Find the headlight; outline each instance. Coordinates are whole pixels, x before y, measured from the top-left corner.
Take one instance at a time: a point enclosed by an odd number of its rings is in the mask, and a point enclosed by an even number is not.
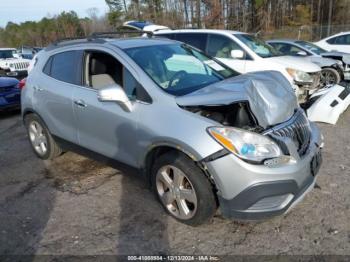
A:
[[[280,157],[282,153],[278,145],[268,137],[244,130],[230,127],[209,127],[208,130],[209,134],[220,144],[234,154],[239,157],[243,159],[256,162],[260,162],[266,159]]]
[[[296,82],[305,83],[310,83],[310,85],[313,81],[313,78],[307,73],[303,71],[291,68],[286,68],[286,69],[288,73]]]
[[[13,67],[14,65],[15,64],[11,63],[10,62],[9,67]]]

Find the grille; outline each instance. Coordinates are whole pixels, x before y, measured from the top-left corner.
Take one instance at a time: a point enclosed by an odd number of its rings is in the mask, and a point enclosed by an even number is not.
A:
[[[5,87],[0,87],[0,92],[4,92],[11,91],[12,90],[14,86],[7,86]]]
[[[298,150],[299,155],[301,156],[305,154],[308,148],[310,142],[311,134],[311,130],[309,122],[304,112],[300,108],[294,115],[290,120],[286,122],[276,126],[264,133],[270,136],[278,141],[276,141],[281,147],[283,151],[288,151],[287,147],[284,143],[280,138],[289,138],[293,141],[295,145]]]
[[[18,63],[14,63],[14,66],[16,70],[20,70],[27,69],[29,65],[29,63],[27,62],[20,62]]]

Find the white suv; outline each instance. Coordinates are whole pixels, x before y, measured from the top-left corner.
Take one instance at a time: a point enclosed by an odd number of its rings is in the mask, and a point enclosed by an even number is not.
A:
[[[202,50],[211,56],[216,58],[231,68],[243,74],[246,73],[267,70],[272,70],[281,72],[290,82],[295,90],[300,102],[305,102],[310,92],[315,91],[320,87],[320,80],[321,68],[317,65],[303,58],[288,56],[284,56],[278,52],[271,46],[267,44],[253,35],[241,32],[225,30],[193,29],[185,29],[183,30],[163,30],[155,31],[153,35],[161,36],[187,43]]]
[[[0,48],[0,76],[10,76],[17,77],[26,76],[28,72],[27,72],[30,61],[31,60],[20,58],[16,55],[17,52],[15,48]]]

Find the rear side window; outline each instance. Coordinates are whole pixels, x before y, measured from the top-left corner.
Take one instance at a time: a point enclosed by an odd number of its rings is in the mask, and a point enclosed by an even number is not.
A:
[[[51,56],[44,68],[43,72],[56,79],[65,82],[77,85],[81,85],[81,71],[82,51],[69,51],[61,53]]]
[[[336,39],[336,37],[332,37],[334,38],[331,38],[327,40],[325,41],[330,44],[334,44]]]
[[[51,56],[45,65],[43,69],[43,71],[46,75],[50,75],[52,62],[52,58]]]
[[[344,35],[336,37],[336,39],[334,43],[334,44],[339,45],[350,45],[350,35]]]
[[[183,42],[199,49],[203,51],[205,51],[206,44],[207,38],[207,34],[199,33],[179,33],[177,34],[176,35],[176,40]]]

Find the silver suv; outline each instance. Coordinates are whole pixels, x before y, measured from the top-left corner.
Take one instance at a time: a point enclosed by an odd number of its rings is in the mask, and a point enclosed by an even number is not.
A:
[[[198,225],[209,220],[219,207],[224,217],[251,220],[265,218],[284,213],[313,188],[321,160],[322,139],[318,128],[307,119],[299,107],[289,82],[278,72],[269,71],[239,75],[220,62],[183,43],[162,38],[134,38],[116,39],[96,36],[85,39],[65,41],[53,44],[38,54],[33,68],[22,91],[22,114],[31,144],[37,156],[43,159],[51,159],[58,156],[71,145],[139,169],[144,175],[167,212],[177,219],[187,224]]]

